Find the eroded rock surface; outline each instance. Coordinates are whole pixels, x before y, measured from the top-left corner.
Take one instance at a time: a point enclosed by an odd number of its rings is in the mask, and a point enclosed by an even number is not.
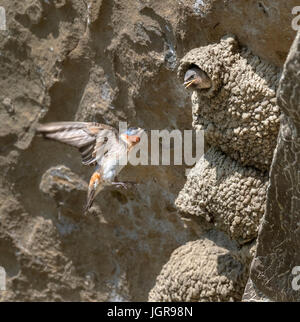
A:
[[[127,121],[130,126],[140,126],[147,129],[184,128],[189,127],[191,117],[187,97],[173,70],[176,64],[175,41],[171,17],[167,4],[152,8],[152,4],[133,1],[87,1],[79,0],[57,1],[41,1],[37,0],[17,1],[8,0],[0,4],[5,7],[7,15],[7,31],[0,31],[0,66],[1,70],[0,111],[1,122],[0,133],[1,166],[0,195],[0,265],[7,270],[7,291],[1,294],[1,300],[48,301],[115,301],[146,300],[150,290],[160,269],[173,250],[194,237],[176,215],[174,201],[185,177],[183,167],[132,167],[124,171],[120,179],[139,182],[136,186],[126,191],[119,189],[106,189],[96,200],[89,217],[82,217],[86,196],[86,185],[93,169],[82,166],[80,156],[76,150],[56,142],[51,142],[34,136],[37,122],[79,120],[105,123],[118,127],[118,121]]]
[[[299,109],[300,95],[300,79],[299,75],[300,63],[300,32],[297,36],[291,49],[285,65],[278,93],[278,103],[283,113],[281,123],[279,138],[270,174],[270,185],[267,196],[267,208],[259,234],[256,255],[251,267],[251,278],[259,292],[273,301],[300,301],[299,285],[300,233],[299,225],[300,219],[300,192],[299,188],[300,172],[300,141],[299,137],[300,125],[300,113]]]

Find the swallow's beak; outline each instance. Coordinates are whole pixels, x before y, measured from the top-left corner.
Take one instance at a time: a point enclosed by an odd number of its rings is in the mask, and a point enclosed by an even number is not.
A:
[[[193,84],[196,80],[194,78],[193,80],[185,82],[184,81],[184,85],[186,89]]]
[[[145,132],[145,130],[141,128],[138,128],[138,130],[136,136],[141,137]]]

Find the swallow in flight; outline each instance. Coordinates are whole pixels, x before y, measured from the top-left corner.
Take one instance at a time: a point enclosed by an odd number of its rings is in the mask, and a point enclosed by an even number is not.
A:
[[[81,154],[83,165],[89,165],[96,166],[95,171],[91,177],[88,188],[87,201],[84,211],[85,214],[91,207],[96,196],[105,186],[114,185],[122,186],[126,189],[126,183],[114,181],[117,175],[126,164],[126,162],[133,147],[139,143],[144,130],[140,128],[129,128],[124,133],[120,133],[114,128],[108,125],[90,122],[55,122],[39,125],[37,128],[37,133],[42,134],[45,138],[55,140],[72,146],[77,148]],[[125,162],[119,162],[123,159]]]

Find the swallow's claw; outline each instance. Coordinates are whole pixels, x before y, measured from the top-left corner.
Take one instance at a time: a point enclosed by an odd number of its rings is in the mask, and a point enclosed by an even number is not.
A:
[[[126,182],[112,182],[112,184],[123,188],[127,190],[133,185],[137,183],[128,181]]]

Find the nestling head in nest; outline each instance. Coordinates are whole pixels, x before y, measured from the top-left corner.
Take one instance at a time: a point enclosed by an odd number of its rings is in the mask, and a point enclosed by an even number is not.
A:
[[[209,89],[212,85],[212,82],[210,78],[205,71],[204,71],[197,66],[195,65],[191,65],[191,66],[186,72],[184,76],[184,83],[183,83],[186,89],[190,87],[191,88],[197,90]]]

